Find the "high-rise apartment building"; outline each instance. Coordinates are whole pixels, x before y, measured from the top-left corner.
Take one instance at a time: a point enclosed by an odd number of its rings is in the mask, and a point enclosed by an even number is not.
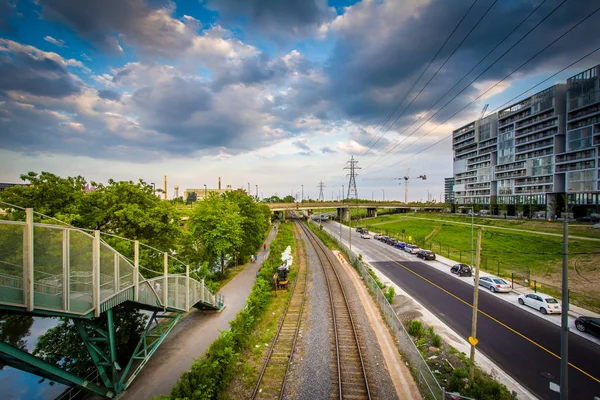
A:
[[[599,206],[600,196],[600,171],[598,167],[600,160],[600,102],[599,65],[569,79],[566,84],[558,84],[533,95],[479,121],[474,121],[453,131],[454,171],[454,184],[455,200],[457,204],[480,204],[533,205],[546,206],[551,213],[564,201],[564,193],[569,194],[570,204]]]
[[[444,202],[447,204],[454,204],[455,199],[454,192],[454,178],[452,177],[450,178],[445,178],[444,181]]]

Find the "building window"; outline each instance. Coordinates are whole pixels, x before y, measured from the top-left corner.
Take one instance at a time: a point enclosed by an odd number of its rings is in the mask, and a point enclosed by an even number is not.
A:
[[[592,146],[592,134],[591,130],[588,126],[587,128],[578,129],[567,133],[567,151],[572,151],[590,147]]]

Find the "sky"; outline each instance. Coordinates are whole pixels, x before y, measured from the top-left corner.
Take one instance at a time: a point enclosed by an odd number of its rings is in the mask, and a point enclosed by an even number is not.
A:
[[[83,175],[88,181],[143,180],[161,187],[167,174],[169,199],[175,188],[215,188],[220,176],[224,186],[249,188],[263,197],[291,194],[316,199],[319,194],[318,183],[323,181],[325,200],[338,198],[343,187],[348,190],[347,163],[353,156],[358,162],[357,190],[360,198],[404,200],[404,188],[395,177],[427,175],[427,180],[410,180],[409,200],[441,199],[444,178],[452,175],[451,131],[479,117],[486,103],[489,113],[518,101],[526,91],[541,82],[528,96],[600,63],[600,50],[589,55],[600,45],[600,14],[597,1],[581,0],[330,0],[102,0],[0,0],[0,182],[20,183],[19,176],[30,171],[47,171],[63,176]]]

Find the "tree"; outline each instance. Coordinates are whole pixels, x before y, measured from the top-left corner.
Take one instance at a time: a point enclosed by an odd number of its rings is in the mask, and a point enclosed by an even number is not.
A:
[[[33,208],[36,212],[56,218],[65,222],[70,223],[77,218],[79,206],[87,184],[84,178],[80,176],[63,178],[48,172],[42,172],[39,174],[35,172],[29,172],[20,176],[21,180],[27,182],[28,186],[14,186],[6,189],[0,193],[0,200],[24,208]],[[13,217],[21,219],[23,216],[21,211],[14,211]]]
[[[264,202],[269,203],[279,203],[283,202],[283,200],[277,196],[273,196],[263,199]]]
[[[189,221],[189,226],[194,236],[199,239],[207,257],[209,262],[213,264],[218,262],[220,265],[221,273],[224,273],[225,263],[227,256],[231,257],[238,254],[244,232],[242,229],[242,218],[238,205],[224,196],[219,196],[214,193],[210,193],[205,199],[199,203]]]
[[[4,313],[6,312],[0,312],[0,340],[22,350],[26,350],[26,342],[24,338],[30,335],[30,330],[33,323],[33,317]],[[4,368],[4,364],[0,361],[0,370]]]
[[[287,203],[291,203],[295,202],[295,198],[292,196],[290,195],[285,196],[282,200],[282,202]]]

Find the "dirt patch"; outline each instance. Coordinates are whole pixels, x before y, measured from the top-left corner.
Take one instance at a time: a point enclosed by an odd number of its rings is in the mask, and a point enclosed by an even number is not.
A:
[[[437,226],[435,226],[432,232],[425,237],[425,242],[430,241],[438,234],[441,228],[439,225]]]

